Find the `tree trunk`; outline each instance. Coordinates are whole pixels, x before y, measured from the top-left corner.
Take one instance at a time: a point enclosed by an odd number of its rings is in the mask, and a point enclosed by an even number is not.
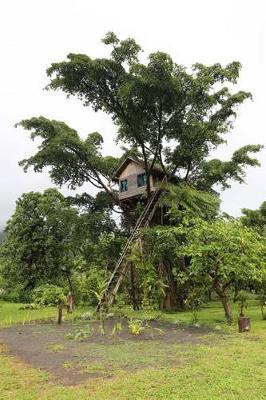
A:
[[[61,302],[59,303],[58,304],[58,319],[57,321],[59,325],[62,323],[62,319],[63,307],[63,303]]]
[[[221,301],[224,309],[226,319],[229,324],[231,324],[233,320],[232,311],[229,303],[228,300],[225,289],[223,289],[220,285],[218,286],[219,285],[215,286],[215,290]]]
[[[159,274],[163,277],[166,282],[167,286],[165,289],[165,294],[160,304],[160,309],[162,310],[166,310],[171,311],[176,310],[177,306],[177,285],[171,270],[171,266],[168,265],[164,263],[161,263],[159,267]]]
[[[138,289],[136,284],[135,269],[135,268],[132,262],[130,264],[130,273],[131,291],[131,295],[132,305],[134,310],[139,310],[139,302]]]

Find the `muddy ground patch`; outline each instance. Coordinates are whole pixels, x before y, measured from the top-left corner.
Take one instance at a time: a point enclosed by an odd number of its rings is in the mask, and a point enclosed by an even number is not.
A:
[[[129,331],[127,319],[107,319],[105,323],[103,336],[101,331],[99,321],[80,321],[63,324],[59,326],[52,322],[32,323],[28,325],[21,325],[0,329],[0,344],[4,346],[6,353],[18,358],[25,363],[35,368],[49,372],[52,380],[67,385],[77,385],[87,380],[99,377],[110,378],[114,376],[116,371],[123,370],[133,371],[146,368],[166,368],[170,366],[178,366],[184,362],[184,353],[199,344],[204,344],[210,331],[206,329],[178,325],[157,321],[151,321],[143,325],[143,329],[139,335],[133,336]],[[120,329],[115,329],[118,322]]]

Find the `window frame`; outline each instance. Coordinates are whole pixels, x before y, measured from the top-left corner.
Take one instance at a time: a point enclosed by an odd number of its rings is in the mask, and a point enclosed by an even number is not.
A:
[[[122,193],[127,192],[128,190],[128,180],[126,179],[122,179],[124,180],[120,180],[119,183],[119,192]]]
[[[139,188],[147,186],[147,177],[145,171],[144,173],[138,174],[137,177],[137,187]]]

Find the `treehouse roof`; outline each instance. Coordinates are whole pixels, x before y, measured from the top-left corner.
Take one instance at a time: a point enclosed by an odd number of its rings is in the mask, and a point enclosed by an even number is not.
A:
[[[116,181],[118,181],[120,177],[123,172],[127,167],[130,163],[134,163],[140,166],[145,170],[145,165],[144,161],[131,157],[127,157],[121,164],[117,169],[114,174],[113,179]],[[150,171],[152,175],[158,176],[163,178],[165,174],[161,168],[157,166],[154,166]]]

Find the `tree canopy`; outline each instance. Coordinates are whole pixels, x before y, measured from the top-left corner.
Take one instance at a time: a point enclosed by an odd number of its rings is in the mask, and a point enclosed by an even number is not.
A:
[[[212,151],[226,141],[226,135],[232,128],[237,109],[251,94],[243,91],[233,92],[231,87],[237,83],[241,66],[239,62],[233,62],[223,67],[219,63],[209,66],[197,63],[189,70],[173,61],[170,55],[160,52],[150,54],[144,64],[139,59],[140,47],[133,39],[119,40],[115,34],[110,32],[103,38],[103,43],[111,48],[110,57],[93,59],[85,54],[69,54],[66,61],[54,63],[46,70],[50,81],[46,89],[63,91],[69,96],[77,96],[86,107],[90,107],[96,112],[100,110],[110,115],[117,128],[116,140],[122,145],[128,145],[144,160],[147,177],[155,163],[169,176],[175,175],[177,182],[185,182],[201,190],[210,191],[216,190],[219,185],[222,189],[230,187],[231,180],[244,181],[245,167],[259,165],[258,161],[250,155],[259,151],[262,145],[247,145],[235,151],[230,161],[224,161],[210,158]],[[117,194],[112,184],[112,175],[119,162],[118,158],[111,156],[103,157],[101,150],[103,139],[99,133],[91,133],[83,141],[76,131],[60,121],[49,120],[43,117],[36,117],[19,122],[21,126],[30,131],[32,139],[39,137],[42,141],[36,154],[20,163],[26,171],[31,166],[37,173],[48,167],[53,181],[58,185],[67,184],[73,189],[87,182],[108,193],[115,204],[119,204]],[[146,185],[149,194],[149,178]]]
[[[6,233],[6,238],[1,250],[4,260],[8,265],[3,270],[3,274],[7,275],[11,278],[14,285],[20,283],[25,289],[33,289],[37,284],[49,281],[55,282],[62,278],[63,275],[67,276],[71,267],[71,256],[77,244],[77,214],[75,210],[70,208],[62,195],[55,189],[47,189],[43,194],[38,192],[31,192],[24,194],[17,200],[17,204],[15,212],[7,224]]]
[[[252,228],[260,232],[265,234],[266,220],[266,201],[264,201],[260,206],[259,208],[254,210],[245,208],[241,210],[243,215],[240,219],[245,226]]]
[[[168,278],[172,274],[183,297],[187,299],[190,292],[195,288],[201,289],[206,294],[208,290],[214,291],[220,299],[223,305],[226,317],[229,322],[233,319],[228,299],[229,291],[237,284],[240,289],[244,289],[248,286],[259,287],[265,279],[266,273],[266,245],[265,238],[237,221],[227,221],[220,219],[209,221],[193,217],[178,226],[168,227],[157,227],[143,231],[144,253],[144,260],[148,261],[150,270],[160,272],[161,265],[168,266]],[[144,262],[140,257],[140,264]]]

